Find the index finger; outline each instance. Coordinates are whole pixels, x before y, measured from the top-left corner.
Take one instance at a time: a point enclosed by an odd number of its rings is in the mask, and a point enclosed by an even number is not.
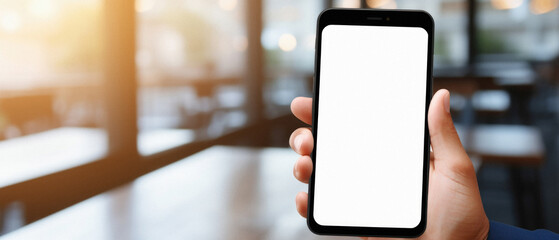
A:
[[[299,119],[305,123],[311,125],[312,119],[312,98],[304,97],[297,97],[292,101],[291,106],[291,110],[294,115]]]

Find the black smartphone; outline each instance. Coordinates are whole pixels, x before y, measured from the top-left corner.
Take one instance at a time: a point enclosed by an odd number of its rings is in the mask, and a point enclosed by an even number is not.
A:
[[[429,13],[422,11],[346,9],[331,9],[323,11],[318,19],[317,32],[312,132],[314,136],[314,149],[311,155],[314,165],[309,186],[308,226],[315,234],[361,236],[414,237],[421,235],[426,228],[430,146],[427,124],[427,112],[432,93],[432,71],[434,22]]]

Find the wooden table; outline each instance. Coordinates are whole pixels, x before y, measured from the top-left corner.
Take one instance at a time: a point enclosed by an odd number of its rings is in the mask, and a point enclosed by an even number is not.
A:
[[[298,156],[289,149],[279,148],[251,148],[216,146],[143,176],[131,183],[108,192],[98,195],[1,237],[2,240],[25,239],[156,239],[160,240],[171,239],[330,239],[314,235],[307,229],[305,220],[296,213],[294,200],[297,192],[306,190],[306,185],[296,181],[292,174],[293,164]]]

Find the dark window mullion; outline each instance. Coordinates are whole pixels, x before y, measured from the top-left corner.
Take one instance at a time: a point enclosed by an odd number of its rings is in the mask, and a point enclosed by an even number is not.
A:
[[[134,1],[124,0],[104,0],[104,6],[105,52],[104,57],[105,69],[105,90],[106,112],[107,113],[106,124],[108,134],[109,154],[112,158],[121,161],[139,159],[137,149],[137,112],[136,93],[137,89],[135,59],[136,43],[136,36],[135,5]]]
[[[264,115],[263,112],[264,108],[263,93],[262,95],[265,78],[264,52],[261,43],[261,35],[263,27],[263,19],[262,15],[263,9],[263,0],[256,0],[252,1],[247,1],[245,5],[246,7],[246,15],[245,19],[247,30],[248,47],[247,50],[247,60],[244,83],[247,90],[247,100],[245,107],[248,115],[249,123],[256,123],[263,119]]]

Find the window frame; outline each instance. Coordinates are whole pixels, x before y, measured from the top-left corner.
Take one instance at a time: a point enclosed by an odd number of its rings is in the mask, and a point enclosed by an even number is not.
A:
[[[0,213],[14,202],[22,203],[24,224],[28,224],[98,194],[132,181],[142,175],[189,156],[213,145],[220,144],[231,144],[240,138],[251,134],[263,127],[263,105],[262,86],[264,77],[263,52],[260,42],[260,34],[262,30],[262,0],[251,1],[245,5],[248,47],[246,56],[247,68],[241,82],[247,89],[249,101],[244,108],[248,115],[248,123],[243,127],[215,138],[188,143],[147,156],[141,156],[138,151],[137,95],[139,85],[137,80],[135,56],[136,52],[136,20],[135,1],[123,0],[103,0],[102,19],[104,28],[103,77],[103,88],[105,92],[104,106],[107,114],[105,127],[108,138],[108,151],[106,157],[81,165],[0,188]]]

